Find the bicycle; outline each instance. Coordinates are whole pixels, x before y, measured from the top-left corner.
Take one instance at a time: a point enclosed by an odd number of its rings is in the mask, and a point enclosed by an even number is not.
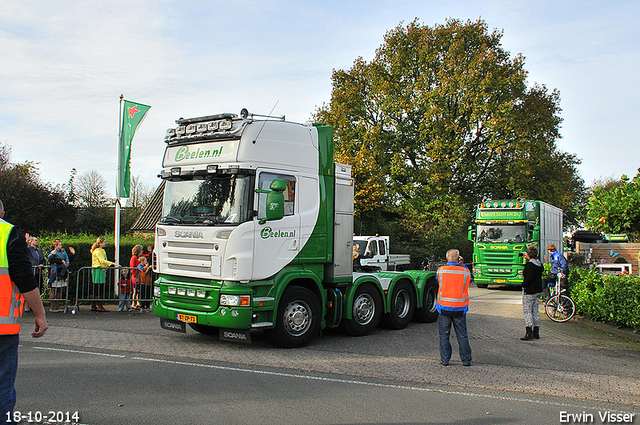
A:
[[[567,295],[563,294],[567,290],[561,288],[561,279],[565,276],[561,274],[558,274],[555,285],[552,289],[551,294],[545,305],[545,313],[553,322],[565,322],[571,319],[575,314],[575,302]]]

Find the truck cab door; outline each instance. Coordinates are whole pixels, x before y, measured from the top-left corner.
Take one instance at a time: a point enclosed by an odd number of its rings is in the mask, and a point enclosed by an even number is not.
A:
[[[298,254],[301,248],[300,243],[300,216],[296,208],[296,192],[297,176],[293,174],[286,174],[275,171],[265,170],[257,172],[256,185],[255,203],[258,212],[254,234],[253,269],[253,280],[265,279],[275,274],[292,261]],[[275,179],[281,179],[286,181],[286,186],[282,192],[284,196],[284,215],[281,219],[273,220],[267,220],[267,213],[269,192]]]
[[[365,253],[365,258],[369,258],[369,261],[367,261],[367,265],[376,267],[380,267],[382,270],[386,270],[386,255],[384,255],[384,249],[382,255],[381,252],[379,242],[380,240],[383,244],[385,242],[378,239],[374,239],[369,241]]]
[[[381,238],[377,240],[378,246],[378,253],[377,258],[378,266],[383,270],[389,270],[389,254],[388,250],[387,239]]]

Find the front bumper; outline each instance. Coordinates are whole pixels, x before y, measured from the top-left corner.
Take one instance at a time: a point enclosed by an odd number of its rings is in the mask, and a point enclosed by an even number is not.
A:
[[[254,316],[253,306],[220,306],[219,302],[221,293],[232,295],[250,295],[251,289],[237,285],[226,285],[222,282],[209,282],[205,283],[176,281],[165,277],[160,277],[155,283],[155,293],[159,292],[160,296],[155,296],[153,302],[153,311],[156,316],[167,319],[215,327],[234,329],[251,329]]]

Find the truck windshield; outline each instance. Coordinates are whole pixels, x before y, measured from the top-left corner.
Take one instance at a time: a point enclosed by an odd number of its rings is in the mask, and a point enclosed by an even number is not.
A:
[[[360,257],[372,257],[373,255],[377,255],[377,246],[374,242],[369,244],[366,240],[354,240],[354,246]]]
[[[250,177],[239,175],[226,175],[222,176],[214,176],[205,180],[166,181],[161,222],[172,224],[189,224],[216,225],[221,223],[228,224],[239,224],[248,220],[249,214],[249,201],[252,193],[250,189]]]
[[[479,224],[477,227],[477,242],[494,243],[518,243],[525,242],[527,233],[525,225],[485,225]]]

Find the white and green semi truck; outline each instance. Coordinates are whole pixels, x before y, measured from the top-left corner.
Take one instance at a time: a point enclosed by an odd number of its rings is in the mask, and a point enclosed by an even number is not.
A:
[[[298,347],[309,343],[322,329],[337,327],[352,335],[370,334],[382,320],[391,328],[402,329],[413,319],[425,322],[436,321],[435,301],[437,289],[435,272],[421,271],[353,273],[353,223],[354,189],[350,166],[334,163],[332,126],[287,122],[283,117],[256,116],[244,110],[239,114],[221,114],[176,121],[177,126],[168,130],[161,178],[166,181],[161,218],[156,227],[154,269],[160,276],[154,284],[153,310],[165,329],[186,332],[186,325],[201,333],[218,333],[221,339],[250,342],[252,329],[261,329],[270,333],[280,346]]]

